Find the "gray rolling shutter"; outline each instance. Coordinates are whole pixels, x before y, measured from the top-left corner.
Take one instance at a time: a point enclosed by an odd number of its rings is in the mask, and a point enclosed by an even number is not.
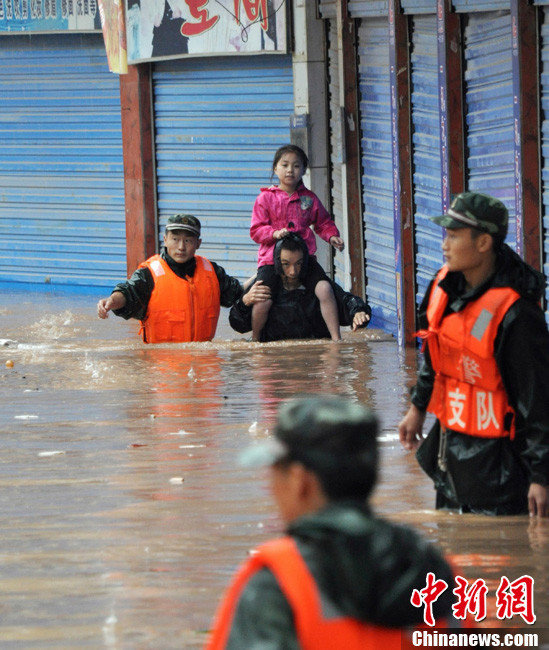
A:
[[[257,266],[257,244],[251,240],[249,233],[252,207],[261,187],[269,185],[273,156],[278,147],[290,141],[289,119],[293,111],[292,62],[289,56],[266,55],[220,58],[192,58],[158,63],[153,71],[159,236],[163,233],[167,217],[178,212],[188,212],[197,216],[203,225],[201,254],[220,264],[231,275],[244,279],[253,274]]]
[[[98,34],[6,36],[0,38],[0,94],[2,101],[0,122],[0,282],[62,285],[76,291],[92,287],[109,287],[126,276],[125,219],[119,81],[117,76],[109,73],[102,36]]]
[[[330,18],[336,18],[337,13],[337,9],[336,4],[337,0],[318,0],[318,9],[320,17],[325,19]]]
[[[329,48],[328,52],[329,84],[330,127],[331,173],[332,184],[331,189],[332,209],[334,220],[342,236],[345,237],[346,229],[343,222],[344,211],[343,198],[343,176],[342,172],[343,156],[343,138],[341,118],[339,72],[339,52],[337,40],[337,28],[336,19],[328,20],[328,32]],[[348,289],[350,281],[350,269],[348,263],[348,255],[346,251],[344,254],[336,254],[333,261],[334,279],[342,286]]]

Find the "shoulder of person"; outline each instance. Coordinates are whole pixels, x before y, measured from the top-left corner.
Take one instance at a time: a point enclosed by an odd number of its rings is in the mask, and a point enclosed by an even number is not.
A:
[[[217,275],[227,275],[226,271],[225,270],[222,266],[215,262],[206,258],[202,258],[207,260],[212,266]]]

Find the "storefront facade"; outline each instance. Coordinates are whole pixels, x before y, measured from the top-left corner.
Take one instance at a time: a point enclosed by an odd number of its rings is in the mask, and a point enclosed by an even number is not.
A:
[[[265,14],[257,14],[261,26],[247,51],[240,31],[229,38],[243,50],[228,57],[210,40],[201,53],[188,35],[181,52],[163,52],[164,42],[153,32],[127,48],[132,57],[127,74],[109,73],[96,20],[86,33],[32,34],[0,33],[0,90],[8,99],[0,133],[0,154],[6,162],[0,176],[0,283],[109,287],[158,250],[166,218],[176,212],[191,212],[203,220],[203,252],[242,280],[254,272],[257,248],[248,235],[251,207],[260,187],[269,184],[273,151],[291,140],[306,147],[312,166],[305,180],[331,211],[348,247],[343,255],[320,247],[320,258],[344,287],[367,297],[373,311],[373,325],[393,334],[400,344],[413,344],[417,309],[432,276],[442,262],[442,231],[427,218],[446,210],[453,194],[466,190],[486,191],[506,202],[511,218],[508,242],[526,260],[549,276],[548,129],[544,115],[548,105],[549,5],[518,0],[487,0],[476,4],[462,0],[320,0],[315,4],[294,0],[276,29],[265,20],[278,5],[265,1]],[[29,256],[17,235],[33,229],[39,233],[40,246]],[[135,30],[139,1],[127,2],[129,28]],[[188,22],[187,32],[202,29],[203,18]],[[174,17],[166,14],[163,19],[173,33]],[[243,17],[253,3],[238,3]]]

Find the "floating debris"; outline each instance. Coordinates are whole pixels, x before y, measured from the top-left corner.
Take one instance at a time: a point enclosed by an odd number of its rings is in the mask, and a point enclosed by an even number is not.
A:
[[[14,366],[14,361],[10,359],[9,359],[5,362],[5,366],[8,368],[13,368]]]
[[[169,482],[174,485],[181,484],[185,481],[184,480],[182,477],[173,477],[171,478],[170,478]]]
[[[46,451],[40,452],[38,454],[39,457],[50,457],[58,455],[64,455],[66,452],[62,450],[54,450],[50,451]]]
[[[14,419],[25,420],[38,419],[39,416],[38,415],[28,414],[21,414],[23,415],[18,415],[14,416]]]
[[[256,421],[254,421],[250,426],[248,430],[249,433],[253,433],[257,432],[258,428],[258,422]]]

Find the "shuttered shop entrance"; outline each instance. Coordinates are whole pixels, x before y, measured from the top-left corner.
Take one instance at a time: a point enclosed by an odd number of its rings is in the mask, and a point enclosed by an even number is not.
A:
[[[395,273],[395,252],[393,218],[393,196],[389,56],[389,33],[387,17],[382,18],[362,19],[358,32],[360,109],[361,129],[363,215],[364,219],[367,297],[372,310],[372,325],[396,335],[398,330]]]
[[[178,212],[188,212],[198,217],[203,225],[201,253],[223,266],[228,273],[242,279],[249,277],[256,270],[258,245],[250,239],[249,231],[252,208],[261,186],[269,186],[273,156],[277,148],[290,141],[289,120],[293,112],[293,85],[291,56],[266,55],[221,58],[187,59],[157,63],[153,72],[159,232],[161,237],[168,216]]]
[[[125,220],[119,82],[118,77],[109,72],[101,34],[63,35],[4,36],[0,38],[0,209],[0,283],[40,285],[61,285],[76,292],[90,287],[109,287],[126,276]]]
[[[512,44],[510,12],[472,13],[467,16],[464,41],[466,126],[468,156],[467,165],[467,190],[489,193],[503,201],[508,208],[510,217],[507,243],[514,247],[516,242],[513,110]]]
[[[420,303],[424,296],[430,280],[443,263],[441,247],[443,230],[428,218],[441,214],[441,189],[440,115],[439,110],[437,64],[437,27],[435,15],[417,15],[412,18],[411,79],[412,83],[411,102],[413,133],[413,183],[416,256],[416,303]]]

